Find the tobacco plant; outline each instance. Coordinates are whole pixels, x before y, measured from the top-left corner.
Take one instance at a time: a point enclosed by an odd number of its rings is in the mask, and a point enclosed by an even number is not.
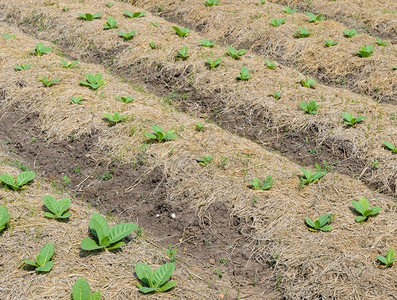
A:
[[[283,12],[288,14],[292,14],[298,11],[298,9],[292,9],[288,6],[286,6],[283,10]]]
[[[123,40],[129,40],[133,38],[135,36],[136,32],[137,31],[133,30],[130,32],[121,32],[123,31],[118,32],[119,36],[123,38],[125,39]]]
[[[25,172],[21,172],[15,179],[12,175],[6,173],[0,175],[0,182],[7,186],[13,190],[21,190],[25,188],[28,183],[34,179],[36,175],[34,172],[30,171],[23,171]]]
[[[123,11],[125,16],[129,18],[140,18],[146,15],[146,11],[138,12],[134,12],[134,13],[130,11],[126,10]]]
[[[137,283],[137,287],[139,288],[139,291],[145,294],[155,292],[164,292],[169,290],[177,285],[177,281],[169,281],[172,275],[175,270],[175,263],[167,263],[161,266],[154,271],[151,268],[151,267],[143,263],[137,263],[135,266],[135,271],[140,282]]]
[[[43,83],[46,87],[50,87],[54,85],[56,83],[60,81],[62,79],[56,78],[49,80],[51,79],[49,79],[45,76],[44,76],[38,80]]]
[[[195,125],[196,130],[201,132],[202,131],[204,130],[204,126],[201,122],[197,122]]]
[[[362,116],[352,117],[354,116],[350,113],[343,113],[341,114],[344,119],[344,124],[348,126],[352,126],[363,121],[366,117],[367,116],[360,115]]]
[[[359,56],[362,57],[369,57],[374,55],[372,54],[375,46],[369,45],[365,46],[361,46],[359,50],[355,53]]]
[[[187,51],[188,49],[188,47],[186,45],[181,48],[182,49],[177,49],[178,54],[176,56],[177,60],[179,58],[183,60],[185,60],[189,58],[189,55]]]
[[[305,79],[300,81],[300,83],[303,87],[314,88],[314,87],[317,83],[312,79],[311,78],[307,78]]]
[[[317,104],[315,100],[311,100],[307,102],[300,102],[300,106],[302,110],[309,114],[316,114],[318,109],[321,106]]]
[[[21,65],[14,65],[14,70],[16,71],[20,71],[29,69],[32,65],[33,64],[28,64],[24,63]]]
[[[309,22],[312,23],[314,23],[318,21],[325,20],[325,17],[321,14],[316,15],[310,12],[304,12],[309,18]]]
[[[153,133],[144,133],[144,136],[152,140],[156,140],[158,142],[163,142],[175,139],[178,137],[174,134],[176,132],[173,130],[169,130],[165,132],[164,131],[160,126],[154,125],[152,127]]]
[[[276,66],[275,62],[273,62],[271,61],[267,59],[265,60],[267,68],[271,70],[275,69]]]
[[[200,165],[205,167],[206,166],[212,163],[213,161],[213,156],[211,155],[207,156],[202,157],[204,158],[197,158],[196,160]]]
[[[183,37],[187,36],[189,34],[190,30],[191,29],[186,28],[182,28],[175,26],[171,27],[173,28],[178,36]]]
[[[3,37],[7,40],[9,40],[15,38],[16,35],[15,34],[11,34],[11,35],[7,33],[3,33]]]
[[[34,50],[30,51],[30,53],[37,56],[41,56],[44,55],[44,54],[52,51],[52,48],[50,46],[46,46],[42,43],[37,43]]]
[[[246,81],[250,79],[252,75],[252,74],[249,73],[249,69],[245,66],[244,65],[241,69],[240,73],[237,77],[238,80]]]
[[[366,221],[368,217],[376,215],[380,212],[382,208],[380,207],[370,207],[368,200],[364,197],[358,201],[352,201],[352,204],[354,208],[357,212],[361,214],[361,215],[356,217],[355,220],[358,223]]]
[[[101,292],[99,291],[91,293],[91,290],[89,284],[84,278],[80,277],[76,281],[73,287],[72,292],[72,300],[101,300]]]
[[[77,97],[72,96],[70,97],[71,99],[72,104],[76,104],[81,105],[85,102],[82,101],[82,96],[78,95],[80,96],[75,96]]]
[[[357,32],[355,28],[351,29],[347,29],[343,30],[343,33],[345,37],[350,38],[354,37],[355,36]]]
[[[282,25],[283,24],[285,24],[286,20],[285,18],[278,19],[276,18],[271,18],[270,23],[270,25],[274,27],[278,27]]]
[[[251,186],[252,189],[257,190],[266,190],[270,189],[273,185],[274,183],[271,175],[269,175],[263,180],[262,181],[256,177],[254,177],[252,181],[249,182]]]
[[[199,42],[201,46],[206,47],[212,48],[216,43],[214,40],[213,42],[207,39],[202,39],[204,40],[200,40]]]
[[[149,45],[151,48],[152,49],[157,49],[157,46],[156,45],[152,40],[149,44]]]
[[[305,185],[307,185],[311,183],[315,183],[316,182],[326,174],[326,172],[322,171],[318,171],[314,173],[311,171],[307,169],[300,168],[300,169],[304,175],[299,178],[300,180],[300,188],[301,188]]]
[[[94,75],[90,73],[87,73],[86,75],[86,79],[87,80],[78,82],[82,85],[90,87],[91,89],[96,90],[102,86],[106,85],[105,84],[105,82],[102,78],[102,74],[98,73]]]
[[[214,6],[219,4],[219,0],[206,0],[205,6],[209,7]]]
[[[7,206],[3,205],[1,206],[0,207],[0,233],[8,227],[8,223],[11,216],[8,212]]]
[[[334,41],[327,39],[325,43],[325,47],[331,47],[336,45],[340,42],[337,41]]]
[[[387,46],[391,44],[390,42],[383,41],[382,39],[378,38],[376,38],[377,40],[376,44],[379,46]]]
[[[80,60],[76,60],[76,61],[69,62],[63,59],[61,59],[62,66],[60,67],[69,69],[72,68],[80,62]]]
[[[121,96],[116,96],[116,99],[124,103],[129,103],[133,101],[134,99],[135,98],[131,96],[127,96],[125,97],[123,96],[119,97]]]
[[[304,28],[298,26],[298,32],[296,32],[294,36],[296,37],[294,38],[305,38],[310,36],[312,34],[310,33],[309,33],[308,29]]]
[[[93,14],[88,13],[82,14],[84,13],[77,13],[78,17],[85,21],[92,21],[92,20],[101,18],[102,14],[101,13],[97,13]]]
[[[390,150],[394,153],[397,153],[397,147],[395,147],[395,145],[393,143],[386,141],[383,142],[384,147]]]
[[[89,229],[96,239],[97,241],[90,238],[84,238],[81,243],[81,248],[87,251],[103,249],[112,250],[117,249],[125,245],[125,243],[121,241],[123,239],[133,232],[138,228],[138,225],[134,223],[124,223],[118,224],[110,228],[105,218],[101,215],[95,212],[91,217],[89,225]]]
[[[50,243],[47,244],[41,248],[40,252],[36,257],[35,261],[29,260],[24,259],[24,263],[28,265],[33,266],[37,269],[34,270],[38,273],[39,272],[48,272],[52,269],[53,265],[53,261],[51,261],[51,259],[54,254],[54,245]]]
[[[110,124],[110,125],[114,125],[125,120],[128,117],[125,115],[120,115],[120,113],[118,112],[113,113],[115,114],[108,113],[104,113],[103,116],[107,119]]]
[[[383,256],[377,256],[376,259],[378,260],[387,267],[391,267],[393,263],[395,260],[395,250],[392,248],[388,250],[385,257]]]
[[[44,215],[45,217],[55,219],[65,219],[70,217],[71,213],[66,211],[70,208],[71,200],[68,198],[64,198],[59,201],[55,198],[49,195],[47,195],[42,198],[46,207],[50,212],[45,212]]]
[[[226,54],[237,60],[241,58],[246,52],[248,50],[244,49],[241,49],[237,50],[234,48],[230,46],[226,46],[227,50]]]
[[[305,219],[305,223],[307,224],[309,231],[318,231],[318,230],[326,232],[332,230],[332,226],[330,225],[332,221],[332,216],[329,214],[325,214],[321,216],[314,221],[307,217]]]
[[[110,17],[112,16],[108,17],[106,23],[104,25],[104,30],[106,30],[113,29],[118,27],[117,21],[112,17]]]
[[[279,91],[277,91],[273,94],[268,96],[271,96],[275,98],[277,100],[279,100],[281,97],[281,92]]]
[[[211,60],[210,58],[206,58],[207,62],[208,62],[208,66],[211,68],[214,68],[220,65],[222,61],[222,59],[220,58],[214,59],[216,60]]]

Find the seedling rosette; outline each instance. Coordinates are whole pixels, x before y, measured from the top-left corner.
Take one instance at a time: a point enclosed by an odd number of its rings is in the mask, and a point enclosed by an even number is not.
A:
[[[0,177],[0,182],[7,186],[13,190],[20,190],[24,189],[27,184],[35,178],[35,173],[30,171],[24,171],[26,172],[22,172],[15,178],[9,174],[1,174]]]
[[[327,173],[323,171],[319,171],[315,173],[313,173],[309,170],[308,170],[301,168],[300,169],[304,175],[305,176],[300,177],[300,187],[301,189],[304,185],[308,185],[310,183],[314,183],[316,182],[326,174]]]
[[[84,238],[81,243],[81,249],[88,251],[103,249],[112,250],[117,249],[125,245],[125,244],[122,240],[137,229],[138,225],[134,223],[124,223],[118,224],[110,228],[105,218],[101,215],[95,212],[91,217],[90,221],[89,228],[91,232],[97,240],[97,241],[90,238]]]
[[[123,12],[126,17],[129,18],[140,18],[146,15],[146,11],[138,12],[133,12],[126,10],[123,11]]]
[[[352,204],[354,208],[357,212],[361,214],[361,215],[356,217],[355,220],[358,224],[359,223],[366,221],[368,217],[376,215],[380,212],[382,208],[380,207],[370,207],[368,200],[365,198],[363,198],[358,201],[352,201]]]
[[[206,47],[212,48],[216,43],[214,40],[213,42],[207,39],[202,39],[204,40],[200,40],[199,42],[201,46]]]
[[[252,74],[249,73],[249,69],[245,66],[244,65],[241,69],[240,73],[237,77],[238,80],[245,81],[249,80],[251,78]]]
[[[343,113],[341,114],[344,119],[344,124],[348,126],[352,126],[363,121],[366,117],[367,116],[360,115],[362,116],[352,117],[354,116],[350,113]]]
[[[82,14],[84,13],[78,13],[78,17],[82,19],[83,20],[88,21],[92,21],[92,20],[101,18],[102,14],[101,13],[97,13],[93,14],[88,13]]]
[[[241,58],[246,52],[248,50],[244,49],[241,49],[237,50],[234,48],[230,46],[228,46],[226,47],[228,51],[227,50],[226,54],[237,60]]]
[[[87,73],[86,76],[86,80],[84,81],[80,81],[79,83],[84,86],[87,86],[94,90],[95,90],[105,85],[105,81],[102,78],[102,74],[98,73],[94,75],[90,73]]]
[[[46,46],[42,43],[37,43],[35,47],[35,50],[30,51],[30,53],[37,56],[41,56],[44,55],[44,54],[52,51],[52,48],[50,46]]]
[[[168,281],[171,277],[175,269],[175,263],[167,263],[161,266],[154,271],[151,268],[151,267],[143,263],[137,263],[135,266],[135,271],[140,282],[137,283],[137,287],[139,288],[139,291],[145,294],[155,292],[165,292],[177,285],[177,281]]]
[[[135,30],[130,31],[132,32],[120,32],[122,31],[118,32],[118,33],[120,37],[124,38],[124,40],[128,40],[132,39],[135,35],[136,34]]]
[[[70,217],[71,213],[66,211],[70,208],[71,200],[68,198],[64,198],[59,201],[55,198],[49,195],[47,195],[42,198],[46,207],[50,212],[46,212],[45,211],[44,216],[48,218],[59,219],[65,219]]]
[[[114,114],[108,113],[103,114],[103,116],[107,119],[110,124],[110,125],[114,125],[120,122],[122,122],[128,117],[125,115],[121,115],[120,113],[116,112]]]
[[[208,63],[208,65],[211,69],[215,68],[220,65],[220,64],[222,61],[222,59],[220,58],[214,59],[216,60],[211,60],[211,59],[207,57],[206,59]]]
[[[152,127],[153,133],[144,133],[144,136],[152,140],[156,140],[158,142],[164,142],[170,140],[176,139],[177,137],[174,133],[176,132],[173,130],[169,130],[165,132],[164,131],[160,126],[154,125]]]
[[[104,30],[106,30],[113,29],[118,27],[117,21],[112,17],[110,17],[112,16],[108,17],[106,23],[104,25]]]
[[[16,71],[20,71],[29,69],[32,65],[33,64],[27,64],[25,63],[21,65],[14,65],[14,70]]]
[[[256,177],[254,177],[252,181],[249,182],[251,186],[252,189],[257,190],[266,190],[270,189],[273,185],[274,183],[272,178],[273,177],[269,175],[262,181]]]
[[[72,294],[72,299],[75,300],[100,300],[101,298],[101,292],[99,291],[91,293],[91,290],[89,284],[85,279],[81,277],[81,278],[77,279],[73,287]]]
[[[370,45],[366,46],[361,46],[359,50],[355,53],[359,56],[362,57],[369,57],[374,55],[372,54],[374,49],[374,46]]]
[[[330,225],[329,225],[332,221],[332,216],[329,214],[325,214],[321,216],[314,221],[307,217],[305,218],[305,222],[308,227],[309,231],[318,231],[318,230],[326,232],[329,231],[331,231],[333,227]]]
[[[50,243],[42,247],[39,254],[36,256],[36,260],[35,261],[27,260],[25,258],[24,262],[25,264],[36,267],[35,271],[38,273],[39,272],[48,272],[52,269],[53,265],[53,261],[51,261],[51,259],[54,254],[54,245]]]
[[[182,28],[175,26],[171,27],[173,28],[178,36],[183,37],[187,36],[189,34],[190,30],[191,29],[186,28]]]
[[[317,104],[315,100],[311,100],[308,102],[300,102],[300,108],[306,112],[308,114],[317,114],[317,111],[320,106],[320,105]]]
[[[395,250],[392,248],[388,250],[385,257],[383,256],[377,256],[376,259],[378,260],[387,267],[391,267],[393,263],[395,260]]]

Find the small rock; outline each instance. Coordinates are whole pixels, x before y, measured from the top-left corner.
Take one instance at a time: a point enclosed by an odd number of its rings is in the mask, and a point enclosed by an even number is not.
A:
[[[169,216],[173,219],[177,218],[176,217],[175,213],[173,213]]]
[[[210,264],[215,265],[216,262],[215,259],[210,259],[209,262]]]
[[[160,214],[156,214],[156,218],[159,218],[160,216]]]
[[[219,299],[224,299],[225,295],[223,294],[219,294]]]

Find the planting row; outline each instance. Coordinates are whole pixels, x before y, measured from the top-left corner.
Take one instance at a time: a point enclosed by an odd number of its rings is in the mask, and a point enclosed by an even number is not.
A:
[[[219,46],[201,36],[178,27],[146,14],[141,18],[128,19],[128,5],[119,4],[110,9],[115,18],[118,14],[117,29],[105,31],[103,27],[106,16],[89,22],[82,21],[77,11],[84,11],[85,7],[80,6],[69,9],[65,14],[65,20],[75,16],[68,24],[70,32],[69,38],[58,39],[58,43],[82,58],[89,58],[100,61],[109,57],[109,53],[114,53],[114,60],[104,62],[109,63],[114,71],[130,80],[143,79],[158,93],[172,94],[170,101],[177,100],[180,108],[186,111],[204,113],[216,122],[228,129],[262,143],[271,143],[274,148],[296,158],[295,150],[281,141],[284,136],[279,133],[281,129],[289,132],[290,136],[297,136],[296,141],[305,153],[306,162],[313,161],[313,155],[317,160],[342,161],[344,172],[362,177],[366,182],[389,193],[394,192],[396,173],[392,166],[393,155],[382,149],[384,141],[396,144],[395,116],[392,105],[381,105],[366,98],[351,93],[322,86],[311,79],[271,61],[257,56],[246,50]],[[52,28],[44,33],[49,40],[60,35],[66,28],[55,20],[50,22]],[[358,124],[347,130],[345,125],[353,125],[356,116],[365,116],[364,124]],[[134,31],[134,37],[128,41],[120,34]],[[89,37],[85,38],[84,30],[94,33]],[[17,68],[22,68],[23,62],[18,62]],[[151,37],[146,36],[146,32],[151,32]],[[73,40],[80,40],[79,44],[75,44]],[[236,78],[249,80],[240,82]],[[280,141],[274,145],[275,138]],[[187,35],[183,39],[178,35]],[[114,95],[122,98],[126,95]],[[310,114],[305,115],[301,109]],[[57,73],[51,76],[58,78]],[[71,101],[81,101],[77,98]]]
[[[305,13],[286,10],[283,6],[267,2],[256,7],[255,2],[242,6],[232,1],[220,2],[217,6],[208,7],[201,1],[188,0],[181,3],[166,1],[162,2],[161,16],[195,30],[199,30],[209,38],[239,48],[250,49],[256,53],[279,61],[317,78],[323,83],[332,86],[346,87],[355,92],[366,94],[380,101],[396,102],[397,96],[396,92],[397,88],[396,74],[393,68],[397,66],[397,48],[388,41],[382,41],[368,35],[357,33],[355,28],[347,28],[341,24],[331,20],[327,20],[321,15],[315,15],[309,11]],[[356,51],[364,46],[374,47],[373,56],[363,59]],[[159,6],[157,2],[134,1],[135,4],[148,9]]]
[[[212,203],[219,201],[227,204],[232,214],[249,223],[253,244],[241,251],[252,253],[251,259],[273,265],[273,281],[286,297],[296,298],[299,293],[308,298],[337,294],[347,297],[352,289],[365,297],[370,290],[387,297],[388,290],[394,292],[393,273],[388,269],[381,269],[374,263],[376,255],[383,255],[391,248],[395,248],[392,229],[396,212],[393,203],[387,198],[370,191],[357,181],[337,173],[327,173],[316,183],[299,190],[299,166],[273,153],[268,152],[254,143],[232,135],[213,125],[204,123],[202,131],[198,120],[174,111],[168,104],[162,104],[157,98],[134,89],[110,76],[100,67],[81,63],[72,68],[62,68],[59,57],[50,52],[42,56],[25,55],[39,43],[15,31],[16,37],[1,47],[17,57],[30,59],[33,66],[22,73],[15,71],[16,58],[1,62],[4,76],[13,79],[11,83],[3,78],[6,95],[4,108],[17,104],[31,110],[40,109],[40,124],[49,136],[59,139],[72,135],[76,137],[93,130],[99,131],[101,148],[105,151],[112,149],[113,155],[129,162],[144,149],[149,158],[147,164],[163,164],[168,177],[172,179],[167,191],[171,202],[189,199],[191,206],[204,211]],[[351,214],[346,212],[351,199],[360,199],[364,196],[381,207],[383,212],[363,225],[352,222]],[[298,226],[308,216],[316,216],[327,211],[334,215],[340,225],[329,232],[314,235]],[[171,128],[179,138],[161,143],[148,142],[153,136],[144,135],[154,123],[166,129]],[[106,84],[95,90],[78,84],[88,74],[102,74]],[[38,82],[38,70],[44,70],[55,77],[63,79],[48,89]],[[101,116],[108,111],[128,116],[126,120],[114,126],[107,126]],[[347,280],[341,285],[335,278],[355,278],[355,262],[367,270],[360,280]],[[272,173],[273,186],[269,189],[263,188],[262,179]],[[84,105],[71,104],[70,95],[83,95]],[[260,182],[259,190],[246,188],[250,180],[256,177]],[[133,96],[134,100],[126,105],[114,96]],[[263,287],[269,278],[259,277],[254,278],[257,285]],[[202,166],[204,156],[213,155],[213,162]],[[225,247],[232,257],[236,250],[230,245]],[[366,236],[367,245],[363,245],[361,236]],[[302,180],[313,177],[308,172]],[[255,178],[251,182],[252,187],[257,186]],[[337,263],[342,257],[347,259],[341,264]],[[315,275],[326,268],[321,277]],[[322,249],[327,249],[324,260]]]
[[[397,23],[396,19],[397,9],[397,5],[395,1],[381,0],[361,1],[354,1],[343,0],[333,1],[321,0],[309,2],[302,0],[270,0],[270,2],[286,5],[306,11],[312,11],[318,13],[322,13],[328,17],[343,23],[349,27],[354,27],[376,36],[381,36],[387,38],[397,38]]]

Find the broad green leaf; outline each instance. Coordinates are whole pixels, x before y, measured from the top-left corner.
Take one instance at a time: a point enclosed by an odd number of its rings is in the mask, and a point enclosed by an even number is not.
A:
[[[90,287],[88,283],[85,279],[81,277],[82,278],[77,279],[73,287],[72,293],[73,299],[74,300],[89,300],[90,294]]]
[[[367,217],[371,215],[372,211],[372,209],[367,209],[366,211],[365,209],[363,216]]]
[[[386,260],[390,263],[394,261],[395,255],[395,251],[392,247],[391,249],[389,249],[386,255]]]
[[[320,230],[325,232],[330,231],[331,231],[333,227],[330,225],[326,225],[322,227],[321,226]]]
[[[141,292],[145,294],[153,292],[158,290],[158,288],[141,287],[140,287],[139,290]]]
[[[304,175],[306,179],[310,179],[312,176],[312,172],[309,170],[305,170],[307,169],[300,168],[300,169]]]
[[[25,264],[37,267],[39,267],[37,263],[33,261],[29,260],[26,260],[25,258],[24,262]]]
[[[392,152],[397,152],[397,148],[394,146],[395,145],[389,142],[385,141],[383,142],[384,146],[385,146],[390,150],[394,151]]]
[[[381,210],[383,208],[379,207],[375,207],[377,206],[373,207],[372,206],[371,211],[372,211],[370,215],[372,216],[378,214]]]
[[[353,206],[356,210],[357,211],[361,214],[364,215],[365,209],[361,202],[356,201],[352,201],[352,204]]]
[[[387,259],[383,256],[377,256],[376,259],[380,261],[384,264],[387,265],[388,264]]]
[[[164,137],[165,140],[172,140],[177,138],[177,136],[175,134],[168,132],[167,131]],[[173,130],[172,132],[174,132]]]
[[[13,176],[9,174],[1,174],[0,177],[0,181],[9,186],[13,189],[17,189],[19,187],[15,185],[15,180]]]
[[[38,268],[36,268],[36,272],[48,272],[52,269],[53,265],[53,261],[48,261],[46,264]]]
[[[153,270],[147,264],[141,263],[137,263],[135,266],[135,271],[140,281],[141,281],[146,285],[150,287],[152,287],[153,286],[152,281],[154,274]]]
[[[48,209],[54,214],[57,216],[61,213],[60,204],[53,196],[47,195],[43,197],[43,199],[44,203],[47,208]]]
[[[350,113],[343,113],[341,114],[346,121],[351,122],[353,118],[352,114]]]
[[[160,293],[161,292],[164,292],[169,290],[175,286],[177,285],[177,281],[170,281],[168,282],[159,288]]]
[[[59,201],[60,209],[60,213],[61,215],[69,209],[71,202],[70,198],[64,198]]]
[[[97,213],[94,213],[91,217],[89,227],[94,236],[98,238],[100,245],[107,246],[107,238],[109,235],[109,227],[107,222],[105,218],[101,215]]]
[[[54,253],[54,245],[50,243],[49,243],[42,247],[43,248],[39,251],[41,252],[36,256],[36,261],[39,266],[43,266],[48,262],[49,262]]]
[[[369,206],[369,201],[364,197],[365,198],[361,198],[359,201],[363,207],[364,209],[364,214],[365,212],[365,211],[369,209],[370,205]]]
[[[152,128],[155,134],[162,133],[163,133],[163,129],[159,126],[157,125],[153,125]]]
[[[157,139],[157,136],[151,133],[144,133],[144,136],[150,139]]]
[[[314,221],[315,227],[313,228],[318,229],[321,227],[321,224],[319,220],[318,219]]]
[[[306,217],[305,220],[306,224],[313,228],[317,227],[316,226],[315,224],[310,218]]]
[[[138,225],[134,223],[123,223],[113,226],[109,231],[109,244],[112,244],[117,242],[121,240],[133,232],[138,228]]]
[[[53,219],[57,218],[57,216],[49,212],[44,212],[44,217],[50,218]]]
[[[162,265],[158,268],[155,270],[153,284],[157,287],[161,287],[171,276],[175,270],[175,264],[173,263],[167,263],[163,265]]]
[[[365,216],[357,216],[355,219],[356,222],[359,223],[363,222],[368,218]]]
[[[88,299],[89,300],[101,300],[101,293],[102,292],[98,291],[96,292],[95,292],[91,294],[90,295]]]
[[[8,212],[8,210],[6,206],[2,205],[1,207],[0,205],[0,227],[5,227],[6,222],[7,223],[11,216]]]
[[[106,248],[109,251],[114,250],[120,248],[125,245],[125,243],[121,241],[119,242],[118,242]],[[111,244],[110,242],[109,244]]]
[[[22,172],[17,176],[16,181],[17,185],[21,187],[23,186],[35,178],[36,174],[34,172],[30,171],[24,171],[26,172]]]
[[[68,218],[72,215],[70,214],[72,213],[69,212],[65,213],[59,216],[57,216],[57,218],[64,219]]]
[[[311,182],[313,182],[323,177],[326,173],[326,172],[321,171],[319,172],[315,172],[317,173],[313,174],[311,178],[310,177]]]
[[[322,227],[327,224],[330,220],[330,216],[329,214],[325,214],[321,216],[320,216],[318,220],[320,223],[320,227]]]
[[[84,250],[89,251],[93,250],[102,249],[105,247],[97,244],[95,241],[89,238],[84,238],[81,242],[81,248]]]

